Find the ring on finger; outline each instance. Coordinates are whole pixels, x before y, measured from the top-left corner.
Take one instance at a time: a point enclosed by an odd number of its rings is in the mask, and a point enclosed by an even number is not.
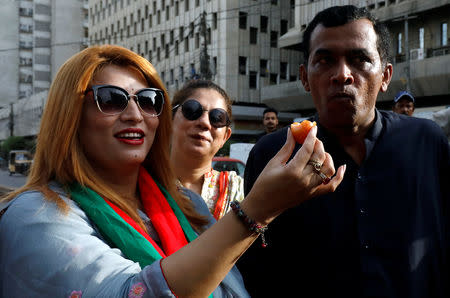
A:
[[[322,165],[323,164],[319,162],[319,161],[312,159],[308,161],[308,164],[312,166],[313,166],[314,171],[316,172],[320,172]]]
[[[330,178],[326,176],[323,172],[319,171],[318,172],[317,170],[316,175],[317,173],[322,180],[322,183],[325,184],[327,184],[330,180]]]

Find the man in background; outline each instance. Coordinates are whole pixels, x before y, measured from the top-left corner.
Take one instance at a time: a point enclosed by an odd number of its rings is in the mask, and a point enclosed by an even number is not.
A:
[[[415,100],[414,98],[409,92],[405,91],[401,91],[399,92],[398,92],[394,99],[394,103],[393,110],[396,113],[411,116],[413,115],[415,107],[414,104],[415,104]]]
[[[269,107],[264,110],[263,115],[263,123],[265,131],[262,133],[258,135],[258,140],[265,135],[273,132],[277,130],[279,121],[278,120],[278,111],[273,108]]]

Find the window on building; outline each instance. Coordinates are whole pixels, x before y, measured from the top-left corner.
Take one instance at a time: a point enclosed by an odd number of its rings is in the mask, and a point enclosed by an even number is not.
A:
[[[270,45],[272,48],[276,48],[278,47],[277,43],[278,45],[278,32],[276,31],[271,31],[270,40]]]
[[[213,30],[217,29],[217,14],[216,12],[212,14],[212,26]]]
[[[280,79],[282,79],[286,80],[288,77],[288,64],[285,62],[280,62]]]
[[[275,73],[270,73],[270,83],[271,85],[276,84],[277,84],[277,79],[278,75]]]
[[[175,3],[175,16],[178,16],[179,14],[179,3],[177,0]]]
[[[441,45],[443,46],[447,46],[448,44],[448,23],[445,22],[441,24]]]
[[[165,47],[165,58],[168,59],[169,57],[169,44],[166,44]]]
[[[156,51],[157,42],[156,41],[156,37],[154,37],[153,40],[153,51]]]
[[[257,44],[257,30],[258,32],[257,28],[253,27],[250,27],[250,44]]]
[[[242,29],[246,29],[247,27],[247,18],[248,14],[245,12],[239,12],[239,28]]]
[[[173,69],[170,69],[170,84],[173,85],[174,83],[174,73]]]
[[[247,57],[239,56],[239,74],[246,75],[246,69]]]
[[[153,13],[154,15],[157,9],[157,5],[156,1],[153,1]]]
[[[207,40],[206,41],[209,46],[211,43],[212,37],[211,32],[211,28],[209,28],[208,27],[206,36]]]
[[[160,51],[160,47],[158,47],[157,50],[157,61],[160,61],[161,60]]]
[[[422,27],[420,28],[419,29],[419,48],[424,49],[424,28]]]
[[[159,9],[157,12],[157,24],[159,25],[161,22],[161,13]]]
[[[141,32],[144,32],[145,28],[144,29],[145,21],[143,17],[141,20]]]
[[[151,28],[153,23],[153,15],[149,15],[149,28]]]
[[[184,0],[185,2],[185,11],[189,11],[189,0]]]
[[[262,77],[266,77],[266,75],[268,72],[268,61],[264,59],[261,59],[260,62],[260,76]]]
[[[263,33],[267,33],[268,29],[268,17],[266,16],[260,16],[260,31]]]
[[[170,18],[170,9],[168,5],[166,8],[166,20],[167,22]]]
[[[189,51],[189,40],[190,39],[186,38],[184,40],[184,51],[187,52]]]
[[[185,67],[181,66],[179,68],[179,73],[180,81],[183,82],[184,80],[184,68]]]
[[[190,25],[189,36],[191,39],[194,35],[194,29],[195,27],[194,22],[191,22]]]
[[[283,19],[280,22],[280,34],[283,35],[286,33],[287,33],[288,29],[288,21]]]
[[[197,31],[197,33],[195,33],[195,48],[198,49],[200,45],[200,35]]]
[[[170,33],[170,40],[169,41],[171,45],[174,43],[174,30],[171,30]]]
[[[402,52],[402,33],[398,33],[397,38],[397,54],[402,54],[403,50]]]
[[[249,74],[249,88],[252,89],[256,89],[257,87],[257,72],[255,71],[250,71]]]
[[[212,72],[214,76],[215,75],[217,71],[217,58],[215,55],[213,58]]]
[[[271,4],[273,5],[277,5],[278,4],[278,0],[271,0]]]
[[[199,7],[200,3],[200,0],[195,0],[195,6],[198,7]]]
[[[179,43],[177,39],[175,42],[175,55],[179,55]]]

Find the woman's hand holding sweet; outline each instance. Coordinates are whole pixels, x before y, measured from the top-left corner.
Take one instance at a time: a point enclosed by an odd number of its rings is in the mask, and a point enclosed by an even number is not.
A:
[[[241,204],[246,213],[258,223],[262,225],[266,225],[271,222],[274,218],[287,209],[295,206],[313,197],[330,192],[333,192],[341,182],[343,178],[345,170],[345,165],[341,166],[334,177],[330,179],[325,177],[332,177],[335,173],[333,161],[331,156],[325,152],[322,142],[316,138],[317,127],[313,127],[309,133],[303,145],[289,162],[289,159],[295,146],[295,141],[290,130],[288,130],[287,140],[285,144],[266,166],[256,181],[252,189],[242,204]]]

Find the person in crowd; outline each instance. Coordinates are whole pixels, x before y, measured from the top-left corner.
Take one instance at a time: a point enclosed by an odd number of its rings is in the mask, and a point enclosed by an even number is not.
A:
[[[263,118],[264,132],[258,135],[258,140],[262,137],[277,130],[279,121],[278,120],[278,111],[273,108],[269,107],[263,110]]]
[[[0,297],[248,297],[239,273],[234,265],[236,261],[258,236],[263,236],[268,224],[282,212],[315,196],[335,190],[343,178],[345,167],[339,168],[329,184],[324,185],[310,160],[322,163],[321,171],[330,177],[335,173],[333,162],[316,136],[316,129],[310,132],[303,148],[289,161],[295,142],[289,132],[286,144],[255,184],[253,191],[240,203],[233,203],[233,210],[215,223],[202,199],[187,189],[178,189],[169,156],[172,128],[171,104],[162,82],[154,67],[144,57],[118,46],[105,45],[90,47],[76,54],[63,64],[52,82],[41,122],[34,161],[26,184],[1,200],[0,215]]]
[[[450,243],[450,195],[449,188],[450,158],[449,145],[440,128],[430,120],[405,117],[389,111],[382,111],[374,108],[378,93],[387,91],[393,72],[389,52],[389,33],[385,26],[377,21],[367,9],[353,6],[334,6],[319,12],[308,25],[303,34],[304,64],[300,66],[300,77],[306,91],[310,92],[317,111],[313,118],[318,124],[318,135],[337,166],[347,164],[345,179],[335,192],[322,195],[284,213],[273,222],[266,236],[271,246],[266,250],[261,250],[254,244],[239,261],[238,267],[243,276],[246,287],[252,297],[410,297],[449,297]],[[254,146],[249,155],[244,176],[245,192],[253,190],[257,178],[285,140],[286,128],[264,138]]]
[[[174,169],[180,185],[198,194],[203,198],[214,218],[219,219],[229,211],[231,202],[244,200],[243,178],[234,171],[217,171],[212,168],[212,162],[213,158],[231,136],[232,131],[230,126],[232,113],[232,101],[224,90],[219,86],[211,81],[203,80],[194,80],[189,82],[173,96],[173,131],[171,151],[171,158],[174,165]]]
[[[413,115],[415,107],[415,100],[413,96],[409,92],[405,91],[401,91],[396,94],[396,95],[394,99],[394,103],[393,110],[396,113],[411,116]]]

